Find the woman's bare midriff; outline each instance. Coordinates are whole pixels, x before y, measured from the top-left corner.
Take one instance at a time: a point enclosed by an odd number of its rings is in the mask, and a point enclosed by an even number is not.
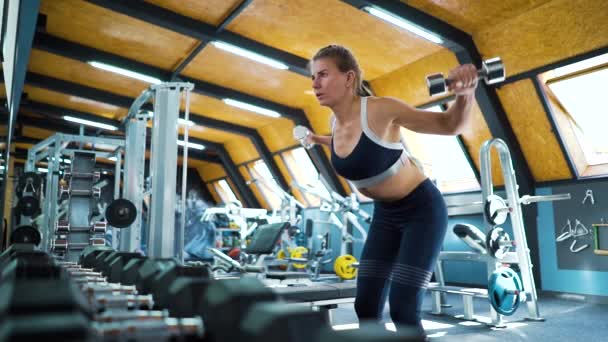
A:
[[[400,169],[398,173],[379,183],[371,187],[358,189],[364,195],[378,201],[393,201],[401,199],[405,197],[410,193],[427,178],[411,160],[407,159],[407,164]]]

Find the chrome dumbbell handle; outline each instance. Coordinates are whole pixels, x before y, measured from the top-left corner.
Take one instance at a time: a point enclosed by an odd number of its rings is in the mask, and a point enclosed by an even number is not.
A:
[[[169,314],[167,310],[160,311],[156,310],[107,310],[100,314],[95,316],[95,321],[101,323],[106,323],[128,321],[132,320],[139,321],[156,321],[163,320],[169,316]]]
[[[123,309],[142,308],[144,307],[150,309],[154,306],[154,301],[152,295],[127,295],[105,294],[94,297],[94,304],[98,310],[117,309]]]
[[[103,277],[90,277],[87,276],[83,277],[78,277],[74,279],[73,280],[78,284],[98,283],[107,283],[107,278]]]
[[[124,285],[113,283],[108,283],[106,284],[89,284],[85,285],[82,289],[87,295],[92,296],[103,294],[110,294],[114,293],[132,295],[137,295],[137,290],[135,285]]]
[[[132,320],[107,323],[98,323],[94,324],[94,329],[99,337],[105,338],[109,337],[113,339],[125,340],[129,340],[133,339],[138,340],[142,339],[165,340],[171,337],[188,336],[196,336],[200,337],[204,336],[204,327],[202,319],[198,316],[193,318],[166,318],[162,320],[146,320],[142,321]]]

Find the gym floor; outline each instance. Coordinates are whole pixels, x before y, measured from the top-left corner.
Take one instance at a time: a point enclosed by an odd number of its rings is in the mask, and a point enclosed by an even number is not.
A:
[[[462,314],[463,308],[461,296],[448,294],[448,301],[453,307],[445,309],[447,315],[440,316],[430,315],[431,305],[431,299],[428,291],[423,306],[423,326],[432,341],[450,342],[455,341],[461,342],[500,341],[605,341],[608,333],[608,323],[605,319],[608,305],[602,304],[595,304],[578,300],[564,299],[542,294],[539,299],[539,308],[541,315],[545,318],[545,322],[533,322],[525,320],[527,312],[525,307],[521,307],[513,316],[507,317],[507,328],[493,328],[482,323],[466,321],[449,316]],[[352,304],[341,306],[333,312],[333,321],[334,329],[351,329],[356,327],[357,319]],[[475,314],[482,316],[479,320],[489,320],[489,313],[488,304],[482,300],[475,300]],[[387,302],[384,315],[386,321],[390,323],[389,307]],[[389,330],[392,324],[388,323]]]

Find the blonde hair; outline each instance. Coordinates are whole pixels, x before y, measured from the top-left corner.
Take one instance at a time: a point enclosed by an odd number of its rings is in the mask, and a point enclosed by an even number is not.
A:
[[[362,72],[356,59],[350,50],[344,46],[332,44],[320,49],[313,57],[310,64],[318,59],[327,58],[331,58],[341,72],[345,73],[352,70],[355,74],[355,94],[359,96],[368,96],[372,95],[371,90],[363,84]]]

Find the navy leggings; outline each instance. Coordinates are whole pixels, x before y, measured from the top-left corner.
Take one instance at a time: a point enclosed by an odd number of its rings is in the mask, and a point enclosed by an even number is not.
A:
[[[398,328],[400,325],[414,327],[423,333],[420,321],[420,311],[425,290],[431,277],[434,266],[442,245],[447,226],[447,208],[440,192],[428,178],[403,199],[390,202],[375,201],[373,218],[362,253],[358,272],[355,310],[360,321],[367,320],[380,322],[386,299],[388,294],[391,319]]]

